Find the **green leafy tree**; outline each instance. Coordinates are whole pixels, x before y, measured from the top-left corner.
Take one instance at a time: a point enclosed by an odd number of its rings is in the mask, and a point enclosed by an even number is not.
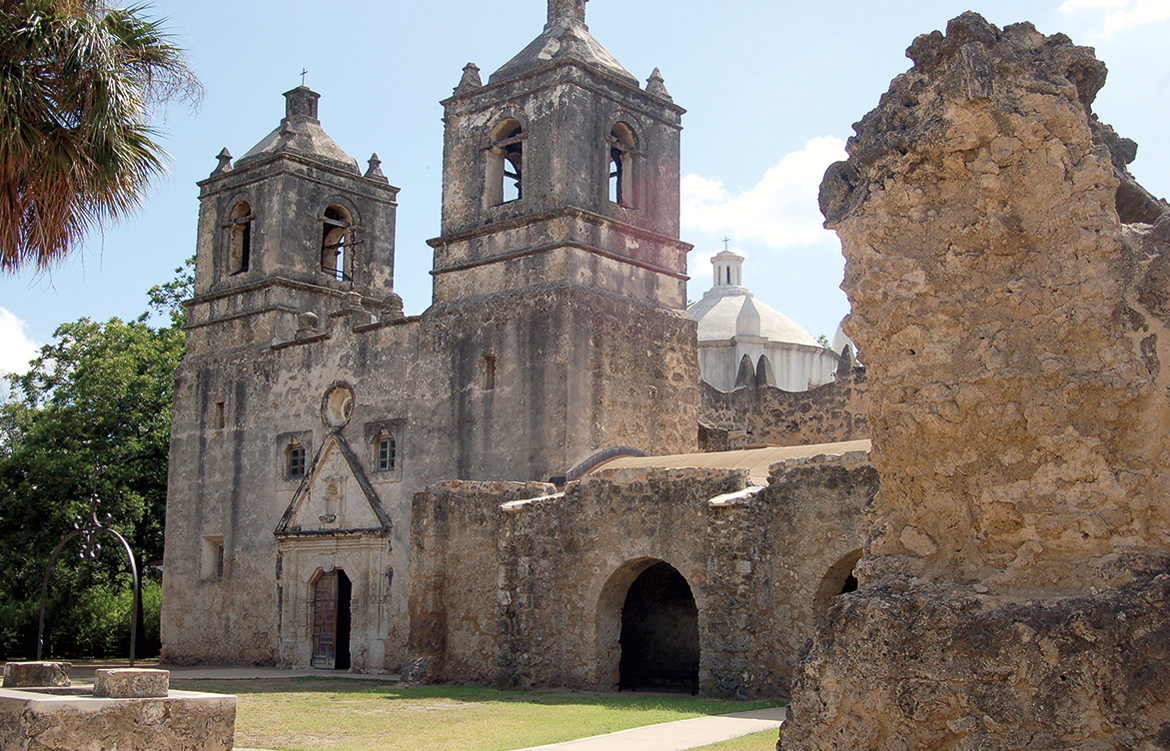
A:
[[[57,261],[95,225],[124,216],[141,204],[151,180],[165,171],[166,152],[156,143],[157,131],[150,125],[152,110],[172,100],[197,102],[203,90],[161,22],[145,17],[143,4],[121,8],[100,0],[0,0],[0,270],[12,272],[30,264],[42,270]]]
[[[7,375],[9,397],[0,407],[0,567],[6,586],[0,589],[0,656],[29,655],[35,650],[36,617],[43,571],[52,550],[77,516],[86,514],[89,497],[95,492],[102,501],[101,514],[109,514],[136,552],[140,571],[149,572],[148,563],[162,558],[171,407],[175,369],[183,353],[184,335],[180,325],[150,328],[145,315],[129,323],[115,318],[101,324],[85,319],[60,326],[24,375]],[[50,647],[57,655],[104,654],[128,638],[128,620],[119,630],[109,627],[111,607],[128,614],[129,568],[113,537],[103,538],[104,551],[97,562],[79,566],[75,555],[62,555],[51,578],[53,624]],[[152,307],[181,321],[180,297],[190,285],[181,268],[179,280],[151,290]],[[74,554],[80,546],[75,542],[67,549]]]

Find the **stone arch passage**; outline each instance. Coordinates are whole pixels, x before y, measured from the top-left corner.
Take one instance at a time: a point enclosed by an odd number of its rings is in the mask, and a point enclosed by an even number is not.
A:
[[[313,587],[313,621],[311,666],[315,668],[345,670],[350,669],[350,644],[352,583],[343,569],[320,573]]]
[[[621,629],[619,642],[621,647],[619,689],[688,690],[696,694],[700,654],[697,606],[689,585],[680,572],[668,563],[657,561],[645,568],[629,585],[621,610]]]
[[[840,558],[830,567],[822,579],[818,589],[814,606],[814,611],[818,620],[823,616],[830,606],[834,597],[849,592],[856,591],[858,583],[853,571],[863,554],[861,548],[848,553]]]

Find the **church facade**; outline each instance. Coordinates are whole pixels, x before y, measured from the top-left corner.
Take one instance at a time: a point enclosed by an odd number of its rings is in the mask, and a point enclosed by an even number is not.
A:
[[[201,190],[194,298],[189,303],[187,352],[177,374],[171,448],[162,622],[163,658],[174,663],[269,664],[372,671],[398,671],[408,664],[427,628],[411,621],[442,610],[443,592],[427,590],[437,559],[414,549],[424,537],[413,514],[425,490],[443,483],[548,482],[563,486],[604,459],[627,454],[682,455],[697,451],[700,402],[695,320],[685,313],[688,245],[679,239],[679,149],[682,109],[672,101],[657,70],[643,87],[593,39],[584,23],[584,0],[550,0],[547,24],[538,39],[483,82],[472,64],[446,102],[442,228],[434,241],[433,305],[420,316],[406,317],[393,287],[395,195],[375,155],[364,170],[326,134],[318,118],[318,95],[303,86],[286,93],[286,116],[275,130],[237,161],[225,150]],[[851,504],[838,549],[855,549],[862,501]],[[460,566],[477,565],[475,549],[466,549]]]

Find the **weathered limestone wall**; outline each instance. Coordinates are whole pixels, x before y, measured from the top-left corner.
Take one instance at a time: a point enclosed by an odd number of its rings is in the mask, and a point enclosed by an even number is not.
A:
[[[868,420],[868,389],[865,369],[858,367],[849,367],[843,362],[834,381],[803,392],[790,392],[766,385],[752,385],[724,392],[703,381],[699,386],[700,451],[724,451],[755,445],[785,446],[840,442],[870,438]]]
[[[50,693],[2,688],[0,692],[0,747],[6,751],[58,751],[65,749],[164,749],[170,751],[230,751],[234,748],[236,696],[172,690],[167,697],[118,699],[63,693]]]
[[[441,679],[484,684],[496,680],[495,643],[500,628],[499,614],[505,590],[497,582],[496,545],[504,515],[498,510],[502,503],[553,494],[555,487],[544,483],[450,481],[435,485],[414,496],[412,529],[409,660],[405,677],[409,680]],[[449,602],[459,602],[459,608],[448,607]]]
[[[614,445],[633,445],[649,453],[682,453],[695,450],[698,372],[694,355],[695,323],[685,313],[629,303],[599,292],[562,285],[433,309],[420,318],[373,323],[364,308],[346,309],[342,300],[319,320],[316,332],[300,338],[252,341],[214,337],[219,325],[196,328],[177,376],[169,490],[163,639],[166,658],[175,663],[201,662],[306,665],[311,643],[313,585],[319,573],[340,565],[354,583],[351,651],[355,669],[398,670],[406,655],[411,498],[418,489],[442,480],[541,480],[563,473],[599,449]],[[311,463],[334,433],[350,448],[390,524],[375,535],[315,521],[327,508],[306,515],[311,525],[278,543],[274,533],[303,481],[286,477],[286,449],[295,438]],[[343,426],[323,422],[323,396],[336,384],[348,384],[353,394],[352,411]],[[375,472],[372,438],[387,425],[397,438],[397,471]],[[222,578],[207,567],[209,540],[221,540],[226,551]],[[297,313],[276,309],[263,317],[285,323],[274,328],[295,332]],[[348,479],[348,503],[365,505],[356,476]]]
[[[743,470],[605,470],[570,483],[563,494],[517,483],[446,483],[416,495],[413,511],[410,679],[495,684],[516,687],[564,686],[605,690],[616,689],[619,680],[621,613],[628,589],[641,572],[663,560],[686,578],[698,608],[701,692],[721,696],[774,696],[786,694],[798,652],[859,556],[864,509],[878,487],[876,475],[860,455],[776,464],[767,488],[749,490]]]
[[[1027,23],[998,29],[969,12],[910,46],[913,69],[898,77],[849,142],[849,161],[830,166],[821,188],[821,210],[842,239],[847,262],[844,284],[854,309],[844,329],[865,353],[870,385],[873,462],[882,480],[859,573],[862,587],[831,610],[808,651],[779,746],[784,749],[878,748],[1166,748],[1170,743],[1170,676],[1166,669],[1170,631],[1170,532],[1167,351],[1160,271],[1166,223],[1133,227],[1132,200],[1119,201],[1118,185],[1127,179],[1089,108],[1105,77],[1105,66],[1061,34],[1046,38]]]

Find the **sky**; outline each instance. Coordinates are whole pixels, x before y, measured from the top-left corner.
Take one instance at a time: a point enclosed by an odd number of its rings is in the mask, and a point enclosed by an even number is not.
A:
[[[790,317],[813,335],[832,337],[849,304],[839,288],[844,268],[838,239],[822,227],[815,196],[826,165],[842,157],[851,126],[875,106],[893,77],[911,67],[903,53],[917,35],[945,29],[946,20],[973,9],[998,26],[1029,20],[1045,35],[1063,31],[1077,43],[1094,47],[1111,72],[1093,108],[1100,118],[1140,145],[1131,173],[1156,196],[1170,196],[1170,136],[1163,129],[1170,113],[1170,0],[1062,0],[1055,2],[948,0],[836,0],[826,3],[591,0],[586,19],[593,36],[642,82],[658,67],[675,102],[687,109],[682,136],[682,239],[692,244],[688,298],[698,300],[711,285],[710,257],[727,244],[745,255],[744,284],[762,301]],[[404,2],[397,0],[282,0],[155,0],[150,14],[165,18],[207,91],[198,111],[175,104],[155,117],[171,157],[169,174],[156,181],[142,210],[127,221],[93,232],[67,262],[48,273],[0,276],[0,372],[19,372],[60,323],[81,319],[134,318],[146,310],[146,289],[174,278],[174,269],[195,252],[198,182],[210,175],[222,147],[240,157],[278,125],[285,109],[282,93],[304,82],[321,95],[319,115],[325,130],[362,165],[376,151],[390,183],[400,188],[397,222],[395,285],[409,315],[423,312],[430,303],[432,254],[425,241],[438,235],[442,176],[442,107],[469,60],[481,68],[484,79],[542,32],[547,0]]]

